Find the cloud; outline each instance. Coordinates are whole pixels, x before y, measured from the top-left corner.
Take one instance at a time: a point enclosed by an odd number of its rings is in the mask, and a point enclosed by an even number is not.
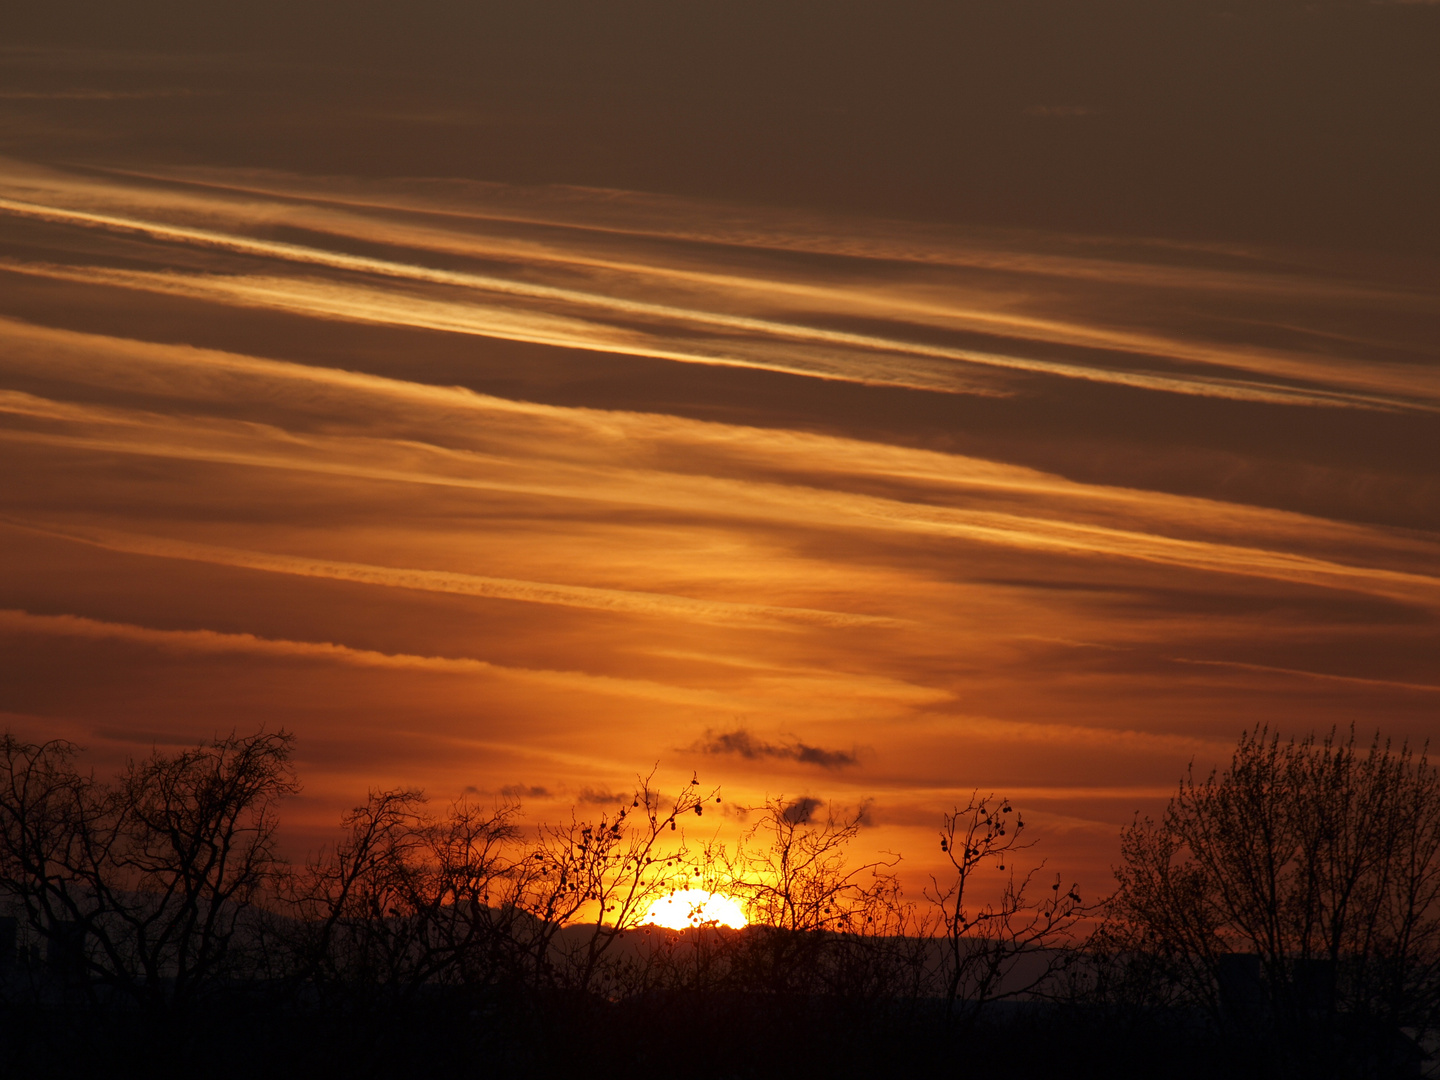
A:
[[[1314,350],[1231,344],[997,309],[993,297],[962,288],[941,301],[897,295],[893,288],[695,270],[676,254],[650,262],[597,257],[582,245],[571,248],[418,228],[406,231],[360,211],[294,207],[255,192],[246,201],[28,174],[0,173],[0,189],[27,198],[0,198],[0,213],[187,246],[198,256],[235,254],[263,261],[279,274],[246,275],[103,270],[97,267],[11,266],[27,272],[316,315],[695,363],[756,368],[829,379],[964,393],[1005,393],[1004,372],[1021,372],[1213,398],[1352,408],[1433,408],[1440,386],[1418,365],[1343,363]],[[529,274],[543,268],[549,281],[438,268],[402,258],[384,258],[245,235],[257,216],[411,250],[521,263]],[[1144,371],[1128,364],[1054,359],[1053,344],[1113,350],[1144,358]],[[1015,349],[976,349],[934,340],[936,332],[999,335]],[[910,324],[871,334],[839,327],[858,315],[888,326],[898,317]],[[1016,271],[1033,275],[1055,270],[1047,261],[1012,251]],[[1061,275],[1077,281],[1095,270],[1088,262]],[[1043,115],[1077,115],[1075,106],[1056,106]],[[215,228],[176,223],[172,218],[203,220]],[[1232,289],[1243,276],[1231,274],[1221,284]],[[578,274],[590,287],[569,287]]]
[[[1065,378],[1159,392],[1229,400],[1338,408],[1436,410],[1434,379],[1373,365],[1363,373],[1330,369],[1321,361],[1165,342],[1140,335],[1094,332],[1070,336],[1090,339],[1097,346],[1137,353],[1160,365],[1206,363],[1238,372],[1239,377],[1114,368],[835,330],[800,323],[737,317],[616,301],[608,305],[583,294],[498,287],[488,279],[457,282],[471,296],[489,296],[491,301],[433,299],[399,286],[380,287],[278,275],[222,275],[6,263],[11,272],[87,284],[110,285],[177,297],[318,317],[704,365],[752,369],[861,384],[961,394],[1003,393],[988,381],[1005,372]],[[1338,385],[1303,387],[1265,379],[1289,366],[1313,379],[1334,378]],[[67,224],[72,218],[27,214],[18,203],[0,198],[0,211]],[[450,284],[416,271],[420,286]],[[338,257],[333,270],[348,270],[353,259]],[[1148,353],[1150,347],[1165,349],[1166,356]],[[374,269],[381,280],[392,275]]]
[[[1329,672],[1308,671],[1236,661],[1170,657],[1176,663],[1230,668],[1266,674],[1279,674],[1304,679],[1326,680],[1365,686],[1373,686],[1423,692],[1440,692],[1440,684],[1411,682],[1397,680],[1361,677]]]
[[[550,798],[551,792],[543,786],[529,786],[522,784],[510,784],[500,788],[500,794],[505,798],[518,800],[527,798],[538,799]]]
[[[1431,571],[1433,551],[1417,559],[1381,532],[1330,525],[1314,517],[1078,483],[1032,474],[994,488],[1050,495],[1047,502],[980,499],[970,462],[959,458],[934,476],[954,489],[951,504],[877,495],[828,486],[690,473],[660,462],[638,468],[602,439],[576,443],[613,456],[598,466],[560,457],[537,467],[538,450],[503,457],[482,450],[454,449],[421,439],[384,440],[341,434],[296,434],[270,425],[158,415],[151,412],[56,402],[23,391],[0,391],[0,411],[25,421],[44,421],[63,430],[2,429],[0,439],[17,444],[286,471],[295,475],[492,492],[587,503],[606,502],[674,514],[691,511],[705,520],[734,519],[739,506],[746,522],[813,528],[819,520],[833,531],[906,534],[1078,556],[1111,555],[1158,564],[1364,592],[1413,604],[1440,604],[1440,580]],[[454,574],[410,574],[405,584],[445,582],[448,590],[483,591],[572,606],[661,609],[709,619],[759,616],[854,626],[874,617],[831,610],[771,607],[653,593]],[[307,561],[307,575],[352,578],[376,569],[332,559]],[[1373,554],[1332,548],[1321,556],[1301,552],[1316,547],[1318,526],[1348,546],[1388,547]],[[1398,554],[1423,572],[1350,562]],[[188,557],[215,562],[222,549],[188,545]],[[123,540],[112,531],[103,546],[120,546]],[[998,478],[982,469],[982,489]],[[1239,542],[1211,539],[1222,529]],[[622,430],[644,431],[620,416]],[[231,559],[262,556],[230,552]],[[1209,525],[1197,535],[1196,522]]]
[[[814,820],[814,813],[822,804],[822,800],[809,796],[805,796],[796,799],[786,805],[782,812],[782,816],[785,821],[794,825],[808,824]]]
[[[665,785],[688,783],[696,754],[725,755],[725,800],[713,816],[727,843],[766,801],[765,776],[789,775],[778,810],[797,823],[858,815],[873,846],[939,856],[929,839],[939,812],[978,787],[1040,802],[1051,819],[1118,824],[1168,797],[1183,763],[1224,760],[1236,729],[1269,715],[1320,726],[1385,712],[1396,731],[1433,732],[1437,537],[1432,414],[1370,415],[1231,406],[1216,393],[1334,405],[1334,393],[1440,401],[1440,378],[1418,349],[1434,305],[1345,268],[1320,274],[1299,257],[1037,237],[1024,243],[860,228],[852,244],[804,219],[757,233],[741,255],[671,242],[714,218],[655,207],[647,242],[628,244],[604,208],[635,202],[614,192],[552,216],[612,230],[494,228],[467,217],[366,210],[363,180],[348,222],[287,199],[180,199],[176,185],[29,191],[0,161],[0,195],[110,215],[83,241],[38,219],[0,254],[0,453],[0,583],[11,598],[0,615],[16,729],[94,739],[112,756],[241,715],[256,704],[302,734],[314,808],[341,809],[368,785],[412,784],[608,812],[614,780],[703,734]],[[991,386],[1000,397],[957,399],[623,358],[634,353],[937,383]],[[1115,382],[1254,378],[1207,386],[1206,402],[1042,381],[1083,367]],[[497,345],[479,335],[610,350],[622,358]],[[998,371],[1009,353],[1036,353],[1051,369]],[[128,726],[140,744],[108,746]]]
[[[693,745],[690,750],[710,754],[736,755],[751,760],[766,758],[795,761],[828,769],[840,769],[858,764],[857,752],[823,748],[798,741],[771,743],[758,739],[743,727],[734,731],[716,734],[708,729],[704,738]]]
[[[248,633],[228,633],[208,629],[180,630],[159,629],[68,614],[40,615],[17,609],[0,608],[0,633],[17,633],[120,642],[172,652],[204,656],[243,655],[384,669],[408,669],[445,674],[506,679],[537,685],[638,697],[650,696],[680,704],[717,704],[726,698],[658,683],[577,672],[509,667],[473,658],[393,653],[351,647],[331,642],[267,638]]]
[[[626,803],[632,799],[634,795],[621,795],[606,789],[601,789],[586,787],[581,790],[577,801],[583,805],[613,805],[619,803]]]
[[[840,626],[886,624],[894,620],[840,612],[706,600],[668,594],[490,577],[457,572],[380,566],[310,558],[177,541],[114,530],[73,530],[68,532],[0,517],[0,524],[27,529],[112,551],[192,561],[307,577],[325,578],[371,585],[613,611],[743,625],[759,621],[790,620]]]
[[[873,828],[878,825],[874,815],[874,799],[864,798],[854,807],[838,807],[831,803],[830,815],[832,820],[846,822],[853,821],[863,828]],[[822,800],[809,796],[804,796],[795,799],[785,805],[781,811],[781,818],[792,825],[802,825],[814,822],[816,813],[823,804]]]
[[[863,828],[874,828],[877,824],[874,814],[874,799],[866,798],[861,801],[856,811],[856,820]]]

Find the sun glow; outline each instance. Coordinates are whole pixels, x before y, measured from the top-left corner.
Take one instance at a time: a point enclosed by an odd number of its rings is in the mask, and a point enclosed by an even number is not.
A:
[[[650,908],[642,922],[646,925],[653,925],[676,930],[682,930],[700,926],[717,926],[738,929],[746,925],[747,921],[739,905],[731,898],[699,889],[688,889],[675,892],[656,901]]]

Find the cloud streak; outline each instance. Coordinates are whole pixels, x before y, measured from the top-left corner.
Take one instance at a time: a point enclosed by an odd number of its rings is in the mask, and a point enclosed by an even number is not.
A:
[[[635,193],[209,173],[154,177],[0,166],[6,235],[0,242],[0,631],[8,643],[0,709],[28,729],[189,733],[266,717],[294,727],[324,780],[314,807],[390,782],[544,800],[607,798],[652,764],[681,784],[699,767],[740,807],[823,780],[840,805],[885,807],[865,842],[926,851],[935,815],[978,787],[1036,803],[1037,830],[1083,837],[1103,880],[1114,825],[1165,796],[1186,762],[1221,758],[1238,730],[1264,718],[1322,727],[1382,715],[1399,735],[1433,736],[1440,556],[1432,297],[1402,275],[1331,265],[1321,256],[1110,238],[988,234],[697,204]],[[813,818],[819,801],[796,800],[797,821]]]
[[[1064,555],[1118,557],[1161,565],[1357,591],[1429,606],[1440,604],[1440,579],[1430,573],[1362,564],[1243,544],[1186,538],[1086,521],[987,509],[956,508],[797,485],[701,476],[667,476],[656,471],[619,467],[578,469],[557,464],[542,470],[527,464],[496,470],[486,456],[409,441],[393,443],[358,437],[295,436],[246,424],[179,421],[130,411],[66,405],[15,392],[0,392],[0,414],[85,426],[96,434],[0,429],[0,441],[191,462],[242,466],[386,483],[508,493],[723,515],[727,506],[743,507],[744,517],[797,526],[823,522],[833,528],[940,538]]]
[[[290,312],[711,365],[748,367],[858,382],[968,393],[1005,392],[990,375],[1007,372],[1085,380],[1162,392],[1262,402],[1376,409],[1440,407],[1440,385],[1426,367],[1411,364],[1338,362],[1321,353],[1226,346],[996,309],[995,297],[864,288],[700,271],[677,265],[597,258],[549,236],[544,242],[473,238],[460,243],[433,228],[367,220],[356,206],[344,217],[316,209],[316,227],[337,229],[336,244],[354,240],[516,263],[513,276],[449,269],[139,216],[143,213],[188,212],[239,227],[256,217],[305,220],[293,202],[257,207],[253,196],[241,206],[193,192],[169,197],[128,187],[22,175],[10,180],[11,191],[79,203],[71,206],[0,197],[0,213],[260,260],[269,266],[307,271],[311,276],[190,272],[183,274],[75,266],[17,265],[22,271]],[[922,341],[940,331],[975,331],[1038,344],[1109,350],[1108,361],[1079,363],[1030,354]],[[865,333],[832,325],[861,315],[912,327],[900,335]],[[742,313],[784,299],[799,318],[764,317]],[[581,273],[593,287],[583,289],[534,279],[548,265],[557,279]],[[133,212],[105,212],[82,205],[107,200]],[[1012,260],[1011,269],[1032,273],[1043,261]],[[675,295],[674,304],[629,295]],[[313,271],[339,273],[347,278],[314,279]],[[1116,354],[1135,358],[1128,364],[1114,363]],[[1394,303],[1414,303],[1398,293]]]
[[[359,584],[646,615],[737,625],[794,621],[831,626],[895,626],[897,619],[809,609],[697,600],[682,596],[489,577],[456,572],[389,567],[300,557],[171,540],[110,530],[68,531],[0,517],[0,524],[111,551],[170,559],[179,559],[274,573],[350,582]]]

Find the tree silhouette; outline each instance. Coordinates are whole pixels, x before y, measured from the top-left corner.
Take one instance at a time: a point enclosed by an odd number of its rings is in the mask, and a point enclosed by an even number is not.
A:
[[[1146,957],[1154,975],[1171,982],[1222,1023],[1243,1022],[1292,1037],[1333,1030],[1339,1017],[1429,1028],[1440,1022],[1440,776],[1422,752],[1374,739],[1366,750],[1357,747],[1354,733],[1283,742],[1263,726],[1242,735],[1229,767],[1200,780],[1188,772],[1160,821],[1138,820],[1123,833],[1119,886],[1107,935],[1123,954]],[[1246,976],[1236,953],[1256,957],[1254,978]],[[1249,991],[1236,983],[1251,978]]]
[[[293,1053],[338,1054],[361,1071],[395,1071],[453,1044],[452,1065],[494,1052],[518,1062],[583,1064],[621,1026],[636,1041],[610,1064],[641,1063],[659,1031],[710,1030],[722,1023],[750,1032],[756,1054],[798,1061],[822,1043],[830,1063],[880,1062],[904,1042],[920,1062],[939,1063],[1013,1022],[986,1006],[1000,998],[1036,995],[1080,955],[1068,939],[1087,912],[1074,889],[1036,889],[1038,869],[1016,869],[1031,841],[1006,800],[975,798],[942,817],[940,841],[952,873],[936,876],[918,904],[903,896],[894,857],[852,858],[867,818],[811,798],[767,800],[737,845],[690,843],[686,831],[720,800],[695,779],[665,797],[648,775],[604,813],[523,829],[517,803],[485,807],[463,799],[434,810],[418,789],[379,790],[342,818],[343,837],[294,868],[276,854],[276,805],[298,787],[289,764],[291,736],[261,732],[133,761],[110,783],[81,771],[70,743],[28,744],[6,736],[0,751],[0,898],[26,929],[26,962],[0,965],[0,993],[29,1004],[31,1020],[90,1040],[92,1057],[123,1036],[142,1061],[160,1044],[176,1062],[271,1031]],[[1411,861],[1385,875],[1386,889],[1353,888],[1348,911],[1384,912],[1382,942],[1432,940],[1435,926],[1413,900],[1435,885],[1429,863]],[[640,927],[653,901],[694,885],[738,899],[751,920],[745,931],[701,926],[678,932]],[[1414,853],[1433,831],[1433,775],[1404,756],[1385,805],[1398,825],[1385,851]],[[1435,973],[1414,962],[1425,950],[1385,951],[1365,970],[1373,985],[1412,988]],[[1356,803],[1307,808],[1298,836],[1326,836]],[[1335,847],[1315,881],[1340,881],[1348,847]],[[25,1021],[0,1013],[0,1036],[23,1030]],[[15,988],[32,973],[29,997]]]
[[[938,976],[950,1014],[972,1023],[987,1001],[1032,993],[1050,983],[1073,955],[1064,949],[1082,919],[1088,915],[1075,884],[1063,889],[1058,873],[1048,893],[1035,900],[1032,894],[1038,867],[1019,874],[1014,864],[1019,854],[1035,843],[1022,838],[1026,825],[1007,799],[979,797],[977,791],[966,805],[943,815],[939,842],[952,870],[944,879],[933,877],[926,896],[940,910],[945,944]],[[976,903],[975,879],[988,865],[1004,872],[1009,868],[998,900]]]
[[[487,811],[466,800],[456,801],[443,817],[426,814],[424,794],[414,789],[376,792],[342,820],[348,838],[312,860],[290,883],[285,896],[295,917],[290,934],[297,961],[291,976],[356,993],[381,989],[391,996],[412,996],[429,983],[459,983],[473,988],[516,976],[518,921],[525,866],[516,848],[521,835],[514,822],[520,808],[512,803]]]
[[[769,798],[732,855],[717,857],[725,866],[726,887],[743,900],[753,929],[738,970],[743,981],[771,992],[834,992],[864,984],[863,972],[875,976],[874,957],[857,946],[903,927],[898,884],[890,870],[898,859],[852,863],[848,850],[863,826],[864,809],[837,813],[834,806],[825,807],[817,798]]]
[[[706,806],[719,801],[718,789],[703,792],[697,777],[668,799],[654,786],[654,773],[637,779],[631,798],[595,820],[572,819],[568,824],[544,826],[525,862],[527,874],[520,902],[536,918],[525,946],[537,981],[588,993],[602,976],[617,977],[606,961],[619,937],[639,924],[653,902],[687,879],[692,866],[681,823],[693,816],[702,817]],[[580,934],[562,939],[561,930],[582,921],[585,928]]]
[[[283,868],[275,853],[276,802],[298,788],[289,764],[292,736],[262,732],[249,736],[226,736],[192,749],[130,762],[115,783],[103,783],[75,768],[76,747],[66,742],[23,744],[7,734],[0,742],[0,892],[21,911],[32,931],[49,941],[50,951],[93,999],[100,985],[150,1009],[183,1007],[243,966],[240,954],[257,940],[255,901],[274,886]]]

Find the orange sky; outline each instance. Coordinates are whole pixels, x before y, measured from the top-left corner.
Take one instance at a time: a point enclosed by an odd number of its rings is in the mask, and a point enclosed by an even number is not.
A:
[[[609,800],[655,763],[672,784],[696,771],[736,808],[784,793],[867,807],[866,849],[899,851],[914,889],[931,863],[939,813],[977,788],[1007,794],[1024,809],[1050,865],[1103,892],[1121,823],[1158,806],[1191,759],[1208,769],[1256,721],[1293,733],[1353,724],[1419,740],[1440,734],[1440,279],[1425,252],[1177,230],[1017,226],[955,213],[889,215],[829,199],[756,200],[673,185],[595,186],[579,171],[518,178],[505,170],[279,167],[271,154],[177,152],[49,114],[62,90],[89,106],[124,83],[129,122],[150,106],[122,64],[43,64],[44,50],[1,64],[12,108],[0,166],[0,707],[19,734],[76,738],[105,762],[261,722],[296,731],[304,791],[287,813],[297,846],[317,837],[371,786],[417,784],[439,798],[522,796],[531,823]],[[155,61],[158,82],[174,90],[180,67]],[[734,835],[736,809],[710,828]]]

